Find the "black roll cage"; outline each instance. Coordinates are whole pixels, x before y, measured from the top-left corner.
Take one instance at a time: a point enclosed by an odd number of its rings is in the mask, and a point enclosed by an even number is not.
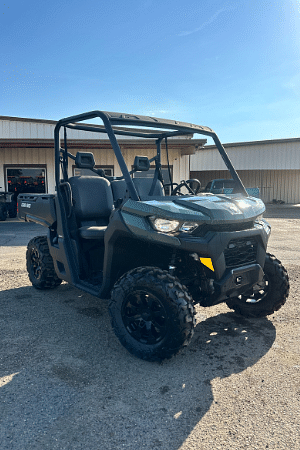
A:
[[[207,127],[176,121],[145,116],[95,110],[78,115],[71,116],[60,120],[56,124],[54,132],[55,148],[55,178],[57,187],[61,184],[60,175],[60,164],[63,160],[63,171],[64,181],[66,181],[66,166],[68,157],[74,159],[76,158],[67,151],[67,136],[66,129],[73,129],[107,134],[122,172],[123,178],[126,182],[130,195],[132,199],[138,201],[139,197],[134,185],[127,167],[117,140],[115,135],[156,139],[157,155],[149,161],[155,161],[156,169],[154,177],[161,179],[161,142],[165,140],[167,149],[167,138],[172,137],[198,134],[209,136],[213,139],[216,146],[224,162],[236,184],[235,192],[239,192],[246,196],[248,195],[224,148],[215,132],[211,129]],[[104,124],[95,126],[87,124],[83,124],[77,123],[96,118],[100,118]],[[60,128],[64,126],[64,150],[60,146]],[[134,129],[126,128],[127,127],[135,127]],[[136,127],[144,127],[137,130]]]

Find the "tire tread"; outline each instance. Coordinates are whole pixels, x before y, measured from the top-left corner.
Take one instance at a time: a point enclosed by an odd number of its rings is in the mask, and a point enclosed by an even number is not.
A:
[[[59,279],[55,271],[52,257],[51,257],[46,236],[39,236],[30,240],[27,247],[26,257],[27,265],[27,269],[29,278],[34,287],[38,289],[52,289],[60,285],[63,280]],[[39,251],[42,268],[42,274],[40,280],[38,280],[32,275],[31,270],[31,251],[35,248]]]
[[[177,279],[166,271],[158,268],[144,266],[132,270],[126,274],[116,283],[112,292],[109,308],[111,317],[112,326],[116,335],[129,352],[142,359],[150,361],[159,361],[170,358],[177,353],[184,346],[188,345],[192,338],[196,321],[195,316],[195,311],[185,286],[182,286]],[[144,345],[136,341],[132,338],[128,339],[129,333],[119,325],[116,317],[120,312],[120,298],[123,298],[133,285],[138,285],[140,281],[145,281],[147,286],[153,286],[157,289],[161,290],[169,301],[175,324],[171,325],[172,333],[164,340],[162,345]]]

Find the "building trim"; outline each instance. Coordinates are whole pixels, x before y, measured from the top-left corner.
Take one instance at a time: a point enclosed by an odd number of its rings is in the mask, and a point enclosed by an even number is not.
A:
[[[8,116],[0,116],[0,121],[14,121],[25,122],[44,123],[55,125],[56,125],[57,121],[44,119],[35,119],[18,117]]]
[[[221,144],[225,147],[224,148],[252,146],[253,145],[267,145],[278,144],[287,143],[300,142],[300,137],[295,137],[297,138],[287,138],[281,139],[267,140],[253,141],[243,142],[229,143]],[[201,151],[208,149],[216,149],[218,148],[214,145],[206,145],[203,147],[196,150]]]
[[[54,148],[54,141],[51,139],[0,139],[0,149],[11,148]],[[110,141],[96,139],[91,141],[83,140],[68,140],[68,149],[95,149],[112,150]],[[199,147],[205,144],[206,140],[184,141],[179,139],[169,142],[169,149],[173,149],[180,150],[182,155],[195,154]],[[128,140],[120,140],[118,141],[121,148],[125,150],[134,148],[141,149],[153,149],[155,145],[155,140],[149,140],[145,141],[141,139],[128,142]],[[165,147],[162,144],[162,149]]]

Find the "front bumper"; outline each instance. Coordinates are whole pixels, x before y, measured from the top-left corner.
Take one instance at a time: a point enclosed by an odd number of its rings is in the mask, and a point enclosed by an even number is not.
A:
[[[213,284],[214,292],[213,298],[214,298],[213,304],[216,304],[222,302],[228,298],[232,297],[236,297],[247,291],[251,289],[254,284],[260,283],[263,279],[264,274],[263,270],[259,264],[250,264],[243,267],[237,268],[227,271],[221,279],[217,281],[215,279]]]

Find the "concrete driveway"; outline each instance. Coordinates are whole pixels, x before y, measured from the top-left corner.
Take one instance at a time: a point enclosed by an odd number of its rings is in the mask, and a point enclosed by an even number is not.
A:
[[[161,364],[145,362],[134,358],[120,345],[111,328],[107,308],[107,301],[101,301],[65,284],[51,291],[37,291],[30,285],[25,268],[25,246],[31,237],[45,233],[45,228],[12,220],[0,223],[0,318],[1,332],[0,365],[0,450],[78,450],[108,450],[246,449],[300,449],[300,401],[299,293],[300,217],[299,208],[275,207],[267,210],[272,229],[269,251],[282,260],[289,272],[291,284],[290,298],[282,309],[267,319],[249,320],[236,315],[223,305],[207,309],[198,307],[196,331],[191,345],[174,358]]]

